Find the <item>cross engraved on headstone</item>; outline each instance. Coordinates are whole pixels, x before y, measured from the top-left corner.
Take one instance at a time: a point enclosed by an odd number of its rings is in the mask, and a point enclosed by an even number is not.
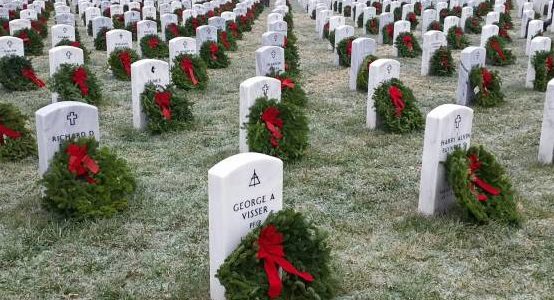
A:
[[[387,70],[387,74],[390,75],[391,73],[392,67],[389,63],[389,65],[387,65],[386,70]]]
[[[66,56],[68,60],[71,59],[72,53],[69,51],[67,51],[66,54]]]
[[[62,29],[63,33],[67,33],[67,27],[65,27]]]
[[[70,112],[67,116],[66,118],[70,123],[71,127],[72,126],[76,124],[76,119],[78,119],[78,115],[74,112]]]
[[[269,88],[268,84],[266,83],[265,83],[262,88],[262,93],[263,91],[264,96],[268,96],[267,95]]]
[[[274,49],[271,53],[271,56],[274,60],[275,59],[276,53]]]
[[[11,40],[7,42],[8,47],[11,48],[13,44],[13,43]]]
[[[123,40],[123,34],[121,32],[119,36],[121,40],[122,38]]]
[[[461,123],[462,118],[461,117],[460,115],[457,115],[455,119],[455,127],[458,129]]]
[[[256,173],[255,169],[254,168],[254,172],[250,180],[249,187],[254,187],[259,184],[261,183],[257,174]]]

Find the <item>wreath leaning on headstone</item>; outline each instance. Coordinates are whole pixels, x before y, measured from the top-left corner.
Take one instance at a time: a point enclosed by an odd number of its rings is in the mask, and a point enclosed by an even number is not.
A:
[[[13,36],[19,38],[23,40],[24,47],[24,51],[25,55],[33,56],[37,56],[42,55],[44,45],[42,39],[37,32],[31,29],[26,28],[16,31]]]
[[[329,39],[330,34],[329,31],[330,26],[329,24],[331,23],[327,22],[326,22],[323,27],[323,35],[325,39]]]
[[[448,31],[447,36],[448,47],[452,49],[463,49],[469,45],[469,42],[463,31],[461,27],[456,26],[452,26]]]
[[[102,27],[98,32],[95,38],[94,39],[94,46],[96,50],[101,51],[105,51],[107,50],[106,35],[106,34],[110,29],[106,27]]]
[[[377,2],[374,2],[370,5],[376,8],[376,15],[381,15],[382,11],[382,3],[375,1]]]
[[[424,125],[424,119],[419,109],[416,104],[416,100],[411,90],[403,84],[400,80],[394,78],[384,82],[375,89],[373,96],[374,103],[377,114],[381,119],[383,129],[388,132],[399,133],[406,133],[422,129]]]
[[[150,83],[145,85],[144,90],[140,97],[142,109],[147,118],[147,127],[148,131],[154,134],[158,134],[164,132],[179,130],[186,127],[193,119],[192,110],[191,112],[192,103],[181,93],[176,92],[171,85],[163,87]]]
[[[63,216],[80,219],[89,218],[110,217],[127,208],[136,187],[135,179],[125,160],[117,157],[112,151],[105,147],[99,149],[98,142],[93,138],[80,137],[70,139],[62,144],[59,151],[53,157],[49,167],[42,180],[42,184],[45,188],[43,202],[47,208],[58,213]]]
[[[48,26],[46,26],[46,23],[41,22],[37,20],[32,20],[31,23],[31,27],[34,31],[38,33],[41,38],[44,39],[48,36]]]
[[[243,238],[240,244],[225,260],[217,272],[216,276],[225,288],[225,297],[230,300],[247,299],[295,299],[299,300],[318,299],[333,299],[336,293],[337,282],[333,275],[330,265],[331,261],[330,249],[326,240],[328,236],[319,230],[313,223],[306,220],[304,216],[290,209],[286,209],[270,214],[261,226],[255,229]]]
[[[227,21],[226,26],[226,31],[230,33],[233,37],[233,38],[237,40],[241,40],[242,38],[242,33],[239,28],[236,22],[232,21]]]
[[[167,45],[160,39],[158,35],[154,34],[149,34],[151,35],[146,35],[141,39],[140,44],[142,55],[143,57],[148,58],[161,59],[169,57],[169,50]]]
[[[173,84],[179,88],[186,90],[198,89],[203,91],[206,87],[209,79],[206,69],[207,68],[205,62],[199,57],[195,55],[185,54],[181,54],[174,58],[174,64],[171,70],[171,76]]]
[[[434,52],[430,60],[430,70],[429,74],[432,76],[450,76],[454,73],[455,69],[453,59],[450,51],[446,46],[442,46]]]
[[[140,59],[137,53],[133,49],[127,48],[118,48],[111,53],[108,60],[109,65],[113,75],[117,79],[127,81],[131,80],[131,64],[139,60]]]
[[[443,31],[443,26],[440,22],[436,21],[432,21],[428,26],[427,31],[434,30],[439,31]]]
[[[16,162],[26,157],[32,156],[36,155],[36,143],[35,139],[32,135],[30,130],[26,127],[27,118],[21,113],[17,107],[9,103],[0,103],[0,162],[12,161]]]
[[[467,18],[464,25],[465,25],[465,31],[471,33],[476,34],[480,34],[482,30],[481,21],[483,20],[479,17],[475,16],[471,16]]]
[[[545,92],[549,81],[554,77],[554,51],[540,51],[536,52],[532,59],[532,64],[534,68],[535,72],[535,78],[533,84],[533,88],[538,91]]]
[[[363,22],[364,18],[364,15],[362,14],[360,14],[357,19],[356,22],[357,27],[359,28],[363,28],[364,26]]]
[[[337,52],[339,59],[339,64],[340,66],[349,67],[351,63],[352,49],[352,45],[353,41],[358,37],[353,36],[351,37],[345,38],[338,43],[337,46]]]
[[[493,36],[489,38],[486,44],[486,52],[487,64],[489,64],[497,66],[501,66],[513,64],[515,61],[515,57],[509,49],[506,49],[505,42],[501,37],[497,36]]]
[[[396,7],[393,12],[394,21],[396,22],[397,21],[401,20],[402,16],[402,8],[400,7]]]
[[[376,17],[375,17],[368,20],[365,25],[366,30],[368,34],[377,35],[379,32],[379,19]]]
[[[422,5],[421,2],[416,2],[414,5],[414,11],[417,16],[421,16],[422,9]]]
[[[357,90],[367,92],[368,90],[368,76],[369,68],[370,64],[378,59],[379,58],[373,55],[369,55],[364,58],[364,59],[362,63],[359,68],[356,81],[357,86]]]
[[[423,52],[417,40],[413,34],[409,32],[402,32],[396,37],[395,45],[398,51],[398,57],[408,57],[413,58],[418,56]]]
[[[418,24],[419,24],[416,13],[414,12],[409,12],[406,16],[406,20],[410,22],[410,28],[411,30],[415,30]]]
[[[225,52],[225,50],[218,46],[216,42],[211,41],[207,41],[202,44],[200,51],[200,56],[206,64],[208,68],[213,69],[217,69],[224,68],[228,67],[229,63],[229,59]]]
[[[394,41],[393,42],[394,34],[394,23],[388,23],[390,24],[386,24],[382,29],[382,34],[383,44],[385,44],[392,45]]]
[[[220,47],[221,47],[227,51],[236,51],[237,49],[237,44],[235,38],[227,31],[220,31],[222,30],[218,31],[218,43]]]
[[[0,82],[5,89],[12,91],[27,91],[45,87],[45,83],[37,76],[30,60],[22,56],[11,55],[0,58]]]
[[[250,151],[262,153],[274,156],[284,160],[292,160],[297,159],[303,156],[308,146],[308,131],[309,131],[307,119],[303,111],[298,107],[290,103],[278,102],[274,99],[270,99],[262,97],[257,99],[250,109],[250,113],[248,117],[248,122],[244,125],[247,132],[247,138]]]
[[[329,33],[329,37],[328,39],[330,44],[333,50],[335,47],[335,30],[333,30]]]
[[[60,98],[59,101],[79,101],[94,105],[98,105],[102,99],[101,89],[95,75],[85,65],[65,64],[59,66],[58,71],[53,74],[49,83],[50,89],[53,92],[58,93]]]
[[[283,48],[284,46],[285,69],[291,76],[296,76],[299,70],[300,60],[298,50],[298,46],[297,48],[296,43],[293,38],[292,42],[289,41],[292,41],[285,36]]]
[[[266,76],[271,77],[278,79],[281,83],[281,101],[285,103],[290,103],[301,107],[305,106],[308,100],[306,94],[301,85],[290,73],[286,72],[280,72],[278,75],[274,72]]]
[[[169,41],[174,38],[179,37],[186,36],[185,27],[186,26],[175,24],[176,23],[171,23],[166,26],[166,27],[165,31],[166,41]]]
[[[491,71],[484,67],[474,67],[470,72],[469,77],[470,85],[475,94],[475,103],[477,106],[488,107],[496,106],[504,102],[504,95],[501,90],[501,79],[497,71]]]
[[[116,29],[123,29],[124,27],[124,15],[120,14],[115,14],[117,15],[112,16],[112,20],[113,28]]]
[[[83,52],[84,61],[87,62],[88,62],[90,57],[90,53],[83,43],[79,42],[78,40],[74,41],[72,41],[68,39],[62,39],[62,40],[58,42],[55,46],[70,46],[78,48],[80,48]]]
[[[445,163],[446,173],[447,179],[453,190],[459,204],[465,209],[466,213],[478,222],[484,223],[490,220],[516,225],[519,224],[521,218],[517,209],[517,205],[509,178],[505,172],[504,168],[496,161],[494,155],[485,150],[482,146],[472,146],[467,151],[460,148],[449,154]]]

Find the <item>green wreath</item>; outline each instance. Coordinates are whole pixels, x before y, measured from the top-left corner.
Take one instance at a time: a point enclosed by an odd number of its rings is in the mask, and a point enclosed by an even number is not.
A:
[[[382,31],[383,44],[393,45],[394,29],[394,23],[390,23],[383,26]]]
[[[13,36],[19,38],[23,40],[24,47],[24,51],[25,55],[33,56],[37,56],[42,55],[44,45],[42,39],[38,33],[31,29],[25,28],[14,32]]]
[[[487,64],[499,66],[509,65],[515,63],[515,57],[510,50],[505,48],[506,41],[498,36],[493,36],[489,38],[486,44],[486,52]]]
[[[160,39],[158,35],[154,34],[149,34],[151,35],[146,35],[141,39],[140,44],[141,51],[143,57],[148,58],[154,58],[161,59],[169,57],[169,50],[167,45]]]
[[[110,29],[106,27],[102,27],[98,32],[96,36],[96,38],[94,38],[94,45],[95,49],[101,51],[105,51],[107,50],[106,35],[106,34]]]
[[[183,36],[187,36],[192,37],[196,36],[196,28],[201,25],[200,24],[198,19],[193,17],[191,17],[184,21],[184,26],[183,24],[184,29]]]
[[[397,21],[401,20],[402,16],[402,8],[400,7],[396,7],[393,12],[394,21],[396,22]]]
[[[273,73],[267,75],[277,79],[281,82],[281,101],[285,103],[289,103],[300,107],[304,107],[308,101],[307,96],[305,92],[300,83],[296,80],[294,75],[287,72],[281,72],[277,75],[274,71]]]
[[[59,94],[60,100],[58,101],[79,101],[94,105],[98,105],[102,99],[101,88],[95,75],[85,65],[65,64],[61,64],[57,72],[53,74],[49,83],[50,90]]]
[[[10,35],[9,32],[9,20],[7,19],[0,18],[0,36],[6,36]]]
[[[435,30],[438,31],[443,31],[443,26],[440,22],[436,21],[432,21],[428,26],[427,31]]]
[[[285,36],[285,41],[286,41],[284,50],[285,66],[285,71],[286,71],[292,75],[296,76],[299,71],[300,61],[299,53],[298,52],[298,48],[295,43],[290,43],[286,37]]]
[[[343,39],[337,45],[337,52],[339,59],[339,64],[340,66],[349,67],[351,63],[352,47],[352,43],[357,37],[354,36]]]
[[[230,33],[236,41],[237,40],[242,40],[242,33],[240,30],[239,26],[233,21],[227,21],[226,26],[226,31]]]
[[[46,24],[41,22],[37,20],[38,21],[31,21],[31,27],[34,31],[38,33],[41,38],[44,39],[47,37],[48,37],[48,26],[46,26]]]
[[[397,47],[399,57],[406,57],[413,58],[418,56],[423,52],[417,40],[413,34],[409,32],[401,32],[397,37],[395,43],[396,49]]]
[[[171,70],[171,76],[173,84],[179,88],[186,90],[198,89],[203,90],[205,89],[209,80],[209,77],[206,71],[207,68],[205,62],[199,57],[195,55],[185,54],[181,54],[174,58],[174,64]]]
[[[449,16],[450,16],[450,10],[448,8],[444,8],[440,10],[439,15],[439,22],[442,24],[444,24],[444,19]]]
[[[366,22],[365,27],[367,33],[373,35],[377,35],[379,32],[379,19],[376,17],[370,19]]]
[[[200,56],[206,64],[208,68],[213,69],[219,69],[228,67],[229,63],[229,59],[225,52],[225,50],[218,46],[218,44],[212,41],[205,41],[202,45],[200,49]]]
[[[8,103],[0,103],[0,162],[4,163],[8,161],[17,162],[27,157],[36,155],[36,142],[30,130],[25,126],[28,120],[19,110],[15,105]]]
[[[375,89],[373,96],[374,103],[377,114],[381,119],[383,129],[388,132],[399,133],[407,133],[423,129],[424,123],[424,119],[416,104],[416,100],[411,90],[403,84],[400,80],[394,78],[384,82]]]
[[[450,16],[455,16],[459,18],[461,18],[462,11],[462,7],[458,6],[456,6],[452,8],[449,13]]]
[[[445,165],[447,179],[453,190],[457,200],[471,218],[480,223],[485,223],[491,220],[503,223],[518,225],[521,220],[514,197],[514,193],[509,178],[504,169],[496,160],[493,154],[489,153],[481,146],[472,146],[467,151],[459,148],[448,155]]]
[[[137,23],[139,22],[130,22],[125,28],[125,30],[130,31],[132,35],[132,39],[133,41],[137,41],[138,36],[137,33]]]
[[[166,41],[169,41],[174,38],[179,37],[186,36],[185,33],[185,26],[180,25],[172,23],[167,25],[165,31]]]
[[[330,27],[329,22],[326,22],[323,27],[323,34],[324,38],[329,40],[330,32],[329,34],[329,29]]]
[[[414,12],[409,12],[406,16],[406,21],[407,19],[410,23],[410,29],[414,31],[419,23],[417,18],[417,14]]]
[[[475,14],[478,17],[483,17],[487,15],[492,9],[492,4],[486,1],[485,2],[481,2],[478,6],[476,11]]]
[[[481,21],[483,20],[479,17],[475,16],[471,16],[467,18],[465,22],[465,26],[466,32],[472,33],[475,34],[480,34],[482,30]]]
[[[382,3],[378,2],[374,2],[370,5],[376,8],[376,15],[380,15],[382,12]]]
[[[251,22],[249,21],[248,17],[244,16],[239,16],[239,27],[241,32],[248,32],[252,30]]]
[[[285,14],[284,18],[283,16],[283,21],[287,22],[288,28],[294,28],[294,24],[293,17],[292,8],[291,10],[289,5],[289,12]]]
[[[243,238],[240,244],[225,260],[217,272],[216,276],[225,288],[225,298],[230,300],[247,299],[268,299],[269,286],[267,274],[264,268],[264,260],[257,257],[258,252],[262,246],[259,241],[265,237],[274,235],[268,235],[271,231],[281,235],[284,240],[282,244],[284,252],[283,258],[290,262],[298,271],[307,273],[313,276],[313,282],[308,282],[297,276],[283,271],[280,279],[283,287],[281,293],[277,299],[295,299],[299,300],[318,299],[333,299],[336,294],[337,282],[330,267],[331,261],[330,249],[326,240],[328,235],[319,230],[313,223],[306,220],[304,216],[289,208],[270,214],[260,227],[256,228]]]
[[[363,14],[360,14],[357,19],[356,22],[358,28],[363,28],[364,26],[363,22],[364,16]]]
[[[454,73],[455,69],[453,59],[450,50],[446,47],[442,46],[434,52],[430,60],[430,76],[450,76]]]
[[[83,52],[84,61],[87,62],[89,61],[90,57],[90,51],[85,47],[83,43],[79,42],[76,38],[76,41],[72,41],[68,39],[62,39],[62,40],[58,42],[55,46],[70,46],[78,48],[80,48]]]
[[[422,5],[421,2],[416,2],[414,5],[414,11],[417,16],[421,16],[422,9]]]
[[[303,111],[295,105],[282,102],[278,102],[274,99],[269,99],[264,97],[256,99],[255,104],[250,108],[250,113],[248,117],[248,122],[244,124],[247,132],[247,139],[250,151],[262,153],[274,156],[284,160],[293,160],[298,159],[304,155],[308,145],[308,133],[309,131],[307,119]]]
[[[471,88],[475,93],[475,104],[484,107],[494,107],[504,102],[504,95],[501,90],[501,86],[502,82],[498,72],[496,71],[491,71],[483,67],[473,67],[469,75],[469,80]]]
[[[35,72],[31,62],[28,58],[22,56],[12,55],[1,57],[0,60],[0,82],[4,88],[10,91],[28,91],[46,87],[43,81],[39,79]]]
[[[377,60],[379,58],[373,55],[369,55],[364,58],[364,59],[358,71],[357,76],[356,82],[357,84],[357,90],[367,92],[368,90],[369,68],[370,64]]]
[[[127,81],[131,80],[131,64],[139,60],[140,60],[139,55],[133,49],[127,48],[118,48],[111,53],[108,60],[108,63],[113,74],[116,79],[121,80]]]
[[[500,27],[497,23],[493,23],[498,25],[496,26],[499,26],[499,31],[498,36],[503,39],[506,43],[510,43],[512,42],[512,38],[510,36],[508,32],[509,31],[502,27]]]
[[[98,143],[92,138],[79,137],[70,139],[62,144],[59,151],[54,155],[49,167],[42,180],[44,191],[43,204],[49,209],[63,216],[80,219],[91,218],[110,217],[127,208],[136,188],[136,183],[133,175],[125,160],[119,158],[107,147],[99,148]],[[81,158],[78,165],[70,162],[70,158]]]
[[[333,50],[335,48],[334,43],[335,45],[335,30],[332,30],[329,34],[329,42]]]
[[[236,51],[237,49],[237,45],[236,41],[230,32],[218,30],[218,42],[219,46],[227,51]]]
[[[554,77],[554,51],[542,51],[536,52],[532,59],[532,64],[535,71],[535,79],[533,83],[533,88],[538,91],[545,92],[549,81]]]
[[[192,103],[186,99],[184,94],[176,92],[172,86],[161,87],[150,83],[145,86],[140,98],[143,111],[147,118],[147,130],[153,134],[159,134],[165,132],[180,130],[188,126],[193,119],[192,110],[191,112]]]
[[[461,27],[456,26],[452,26],[448,31],[447,36],[448,47],[452,49],[462,49],[466,48],[469,44],[469,42],[463,31]]]
[[[507,30],[513,29],[513,22],[511,17],[509,13],[500,13],[499,16],[499,24],[498,26],[503,28]]]
[[[113,28],[116,29],[123,29],[125,26],[124,19],[124,15],[120,14],[119,14],[112,16],[112,20]]]

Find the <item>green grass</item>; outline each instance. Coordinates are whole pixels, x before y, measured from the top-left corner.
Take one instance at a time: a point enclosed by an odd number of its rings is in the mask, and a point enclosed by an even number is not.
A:
[[[554,167],[537,165],[537,156],[544,95],[524,88],[527,59],[523,53],[524,40],[517,39],[510,45],[519,59],[515,66],[497,67],[503,79],[507,102],[499,108],[475,110],[473,143],[485,144],[506,167],[521,198],[521,210],[526,219],[521,230],[496,225],[476,226],[466,222],[458,209],[445,216],[426,218],[417,213],[423,134],[396,135],[364,129],[366,94],[348,90],[348,69],[333,66],[328,42],[315,38],[314,22],[294,4],[295,26],[301,58],[303,82],[310,101],[307,108],[311,131],[309,152],[302,161],[285,165],[284,204],[304,213],[318,225],[329,232],[337,278],[340,282],[339,299],[495,299],[499,298],[552,299],[554,292]],[[194,102],[195,123],[190,130],[157,136],[135,131],[132,127],[130,83],[115,81],[107,70],[105,53],[94,51],[91,66],[103,84],[106,101],[100,108],[102,144],[114,148],[119,155],[126,158],[137,176],[138,190],[129,210],[114,218],[77,223],[61,220],[41,208],[37,158],[0,165],[0,299],[209,299],[207,170],[219,161],[238,152],[239,83],[255,74],[254,52],[259,46],[266,27],[267,9],[239,46],[239,51],[230,54],[231,64],[227,70],[208,70],[211,80],[207,91],[186,93]],[[401,58],[401,78],[414,92],[424,114],[440,104],[455,102],[456,78],[419,77],[420,59]],[[17,105],[30,119],[34,129],[34,111],[49,104],[49,92],[10,93],[0,89],[0,99]],[[32,60],[39,75],[47,79],[48,59],[46,55]],[[392,57],[391,46],[379,46],[377,56]],[[92,42],[80,27],[85,44],[92,50]],[[472,45],[478,44],[479,36],[470,35]],[[509,32],[515,37],[520,25],[515,17],[516,29]],[[420,27],[415,32],[421,43]],[[458,61],[460,51],[454,51],[454,57]]]

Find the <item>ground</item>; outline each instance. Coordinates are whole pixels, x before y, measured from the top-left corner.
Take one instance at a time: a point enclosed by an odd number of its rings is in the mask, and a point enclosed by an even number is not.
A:
[[[348,90],[348,69],[334,66],[326,41],[315,38],[315,23],[293,3],[294,19],[302,67],[302,80],[310,101],[306,109],[310,123],[310,148],[302,160],[284,165],[284,205],[300,211],[328,233],[334,261],[333,266],[340,284],[338,299],[492,299],[503,298],[526,299],[547,299],[554,294],[554,168],[536,163],[545,94],[523,88],[528,59],[523,54],[524,40],[517,38],[520,24],[512,11],[516,30],[509,31],[515,41],[510,45],[518,59],[515,66],[493,68],[501,73],[507,103],[497,108],[475,110],[472,143],[484,145],[495,153],[511,177],[520,199],[520,208],[525,219],[522,228],[511,228],[496,224],[478,226],[467,223],[459,209],[447,215],[428,218],[417,214],[417,208],[423,137],[423,131],[405,136],[364,129],[366,94]],[[132,129],[130,82],[115,81],[107,70],[105,53],[94,51],[91,66],[102,82],[106,101],[100,107],[101,141],[127,160],[137,176],[138,189],[128,211],[113,218],[78,223],[59,219],[41,207],[37,158],[0,165],[0,299],[209,299],[207,170],[219,161],[238,152],[239,83],[255,74],[254,52],[260,45],[267,14],[267,9],[231,56],[230,68],[209,71],[211,80],[207,91],[186,93],[194,102],[195,124],[187,131],[154,136]],[[440,104],[454,103],[457,77],[437,78],[419,76],[421,58],[401,59],[401,78],[414,92],[424,114]],[[27,115],[34,130],[34,112],[49,103],[50,95],[47,91],[9,93],[0,89],[0,99],[15,104]],[[32,61],[40,76],[47,79],[48,61],[46,53]],[[379,45],[378,57],[392,57],[392,47]],[[87,48],[92,49],[92,42],[80,27]],[[472,45],[479,44],[479,36],[471,34]],[[421,44],[421,29],[415,31]],[[454,51],[456,62],[461,51]],[[364,35],[361,29],[356,29],[358,36]]]

